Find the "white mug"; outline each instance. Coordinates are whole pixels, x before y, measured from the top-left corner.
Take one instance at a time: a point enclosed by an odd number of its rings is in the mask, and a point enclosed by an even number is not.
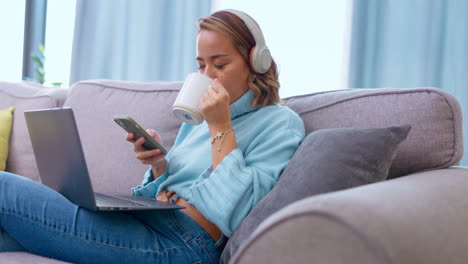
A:
[[[173,105],[173,112],[176,116],[176,117],[182,121],[192,125],[197,125],[203,122],[204,119],[201,111],[199,107],[199,102],[201,97],[211,84],[212,83],[212,79],[205,75],[201,74],[197,72],[194,72],[189,74],[184,82],[182,87]]]

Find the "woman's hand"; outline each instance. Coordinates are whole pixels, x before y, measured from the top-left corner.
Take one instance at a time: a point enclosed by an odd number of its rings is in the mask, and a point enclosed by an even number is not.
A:
[[[228,92],[224,87],[219,81],[218,79],[214,79],[212,84],[203,95],[200,100],[199,105],[204,117],[206,121],[210,127],[231,127],[230,96]]]
[[[166,169],[167,163],[165,159],[165,155],[163,155],[159,149],[148,150],[141,145],[145,142],[145,137],[142,137],[135,139],[134,133],[128,133],[125,138],[128,141],[134,144],[134,150],[137,159],[144,164],[152,165],[152,170],[155,178],[160,176]],[[162,145],[161,139],[159,135],[155,130],[151,129],[147,129],[146,132],[152,137],[160,144]]]
[[[234,132],[232,128],[230,106],[230,96],[228,92],[220,82],[216,78],[213,83],[204,94],[200,100],[200,108],[208,125],[211,138],[214,138],[222,133],[228,133],[220,138],[216,138],[216,142],[212,141],[212,168],[215,169],[222,161],[226,155],[227,155],[233,150],[237,148]]]

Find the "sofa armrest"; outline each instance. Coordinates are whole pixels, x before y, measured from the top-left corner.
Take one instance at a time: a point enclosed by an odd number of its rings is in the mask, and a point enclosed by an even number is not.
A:
[[[468,168],[458,167],[422,172],[396,179],[337,192],[307,198],[297,202],[281,210],[270,217],[262,224],[236,254],[230,263],[412,263],[468,263],[468,253],[465,248],[468,243],[468,230],[465,225],[468,221],[468,200],[466,196],[468,192]]]

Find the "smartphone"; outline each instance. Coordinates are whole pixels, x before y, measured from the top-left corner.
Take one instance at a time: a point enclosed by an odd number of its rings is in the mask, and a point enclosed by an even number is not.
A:
[[[134,133],[136,139],[143,137],[145,138],[145,142],[143,143],[143,147],[148,150],[159,149],[160,149],[162,154],[164,155],[167,153],[166,149],[162,146],[153,138],[135,121],[130,117],[126,115],[117,115],[113,117],[114,121],[125,130],[130,133],[130,132]]]

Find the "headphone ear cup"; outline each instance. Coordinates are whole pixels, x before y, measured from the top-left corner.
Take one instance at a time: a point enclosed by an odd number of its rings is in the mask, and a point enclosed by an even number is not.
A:
[[[254,46],[251,51],[250,54],[250,63],[252,68],[256,73],[260,73],[261,74],[266,73],[269,69],[271,65],[272,61],[272,58],[270,52],[268,48],[258,49],[257,46]]]
[[[259,55],[260,55],[261,61],[261,73],[265,73],[270,69],[272,62],[272,58],[270,52],[268,48],[264,48],[266,49],[263,49]]]

